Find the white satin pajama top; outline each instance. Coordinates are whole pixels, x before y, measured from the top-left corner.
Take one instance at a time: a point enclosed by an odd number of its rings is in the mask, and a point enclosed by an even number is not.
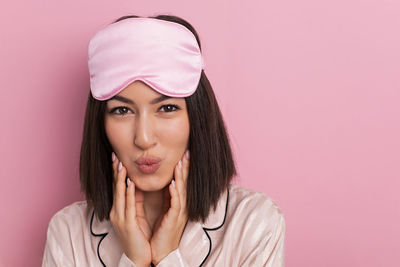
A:
[[[157,266],[161,267],[170,266],[178,267],[189,266],[225,266],[229,267],[242,266],[257,266],[284,267],[284,247],[285,225],[284,217],[278,206],[265,194],[246,189],[237,185],[232,185],[222,194],[215,211],[212,209],[205,223],[189,221],[185,228],[178,248],[166,256]],[[72,266],[83,267],[103,267],[132,267],[136,266],[123,252],[117,236],[109,220],[98,221],[92,209],[88,210],[86,201],[78,201],[58,211],[51,219],[48,226],[46,243],[43,258],[42,267],[68,267]]]

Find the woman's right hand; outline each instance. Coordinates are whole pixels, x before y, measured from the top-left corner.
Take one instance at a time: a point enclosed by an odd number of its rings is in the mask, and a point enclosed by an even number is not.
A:
[[[110,214],[110,220],[119,239],[126,256],[138,266],[149,266],[151,262],[151,250],[149,241],[151,237],[151,230],[145,217],[143,205],[143,193],[139,190],[135,190],[135,185],[128,177],[128,187],[126,187],[125,178],[126,180],[126,169],[113,152],[113,170],[115,182],[113,204]]]

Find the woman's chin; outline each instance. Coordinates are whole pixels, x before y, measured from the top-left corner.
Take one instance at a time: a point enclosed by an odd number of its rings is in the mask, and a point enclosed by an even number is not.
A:
[[[133,182],[135,183],[136,188],[137,188],[142,191],[148,192],[159,191],[166,187],[169,184],[170,180],[166,180],[156,176],[152,176],[154,177],[139,177],[133,178]]]

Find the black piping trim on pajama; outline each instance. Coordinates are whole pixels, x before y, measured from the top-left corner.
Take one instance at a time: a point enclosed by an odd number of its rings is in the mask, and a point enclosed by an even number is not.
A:
[[[99,253],[99,248],[101,243],[106,236],[107,236],[108,232],[106,233],[101,234],[97,234],[93,233],[92,226],[94,215],[94,211],[93,211],[90,223],[90,230],[92,235],[98,237],[102,236],[101,237],[101,238],[97,246],[97,254],[98,258],[103,266],[106,267],[105,263],[102,260]]]
[[[219,229],[224,225],[226,218],[228,208],[229,196],[229,189],[227,189],[227,197],[226,202],[225,213],[223,221],[221,225],[217,227],[213,228],[207,228],[203,227],[203,231],[204,231],[206,235],[209,240],[209,250],[206,256],[203,260],[200,265],[200,267],[203,266],[203,265],[209,256],[211,252],[212,248],[212,242],[210,237],[207,231],[214,231]]]

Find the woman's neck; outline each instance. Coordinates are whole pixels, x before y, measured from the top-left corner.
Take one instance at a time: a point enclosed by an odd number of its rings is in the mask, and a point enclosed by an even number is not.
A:
[[[163,191],[161,190],[162,191],[148,192],[144,192],[144,204],[143,202],[145,215],[151,229],[153,229],[156,221],[160,215],[162,211],[163,203]]]

